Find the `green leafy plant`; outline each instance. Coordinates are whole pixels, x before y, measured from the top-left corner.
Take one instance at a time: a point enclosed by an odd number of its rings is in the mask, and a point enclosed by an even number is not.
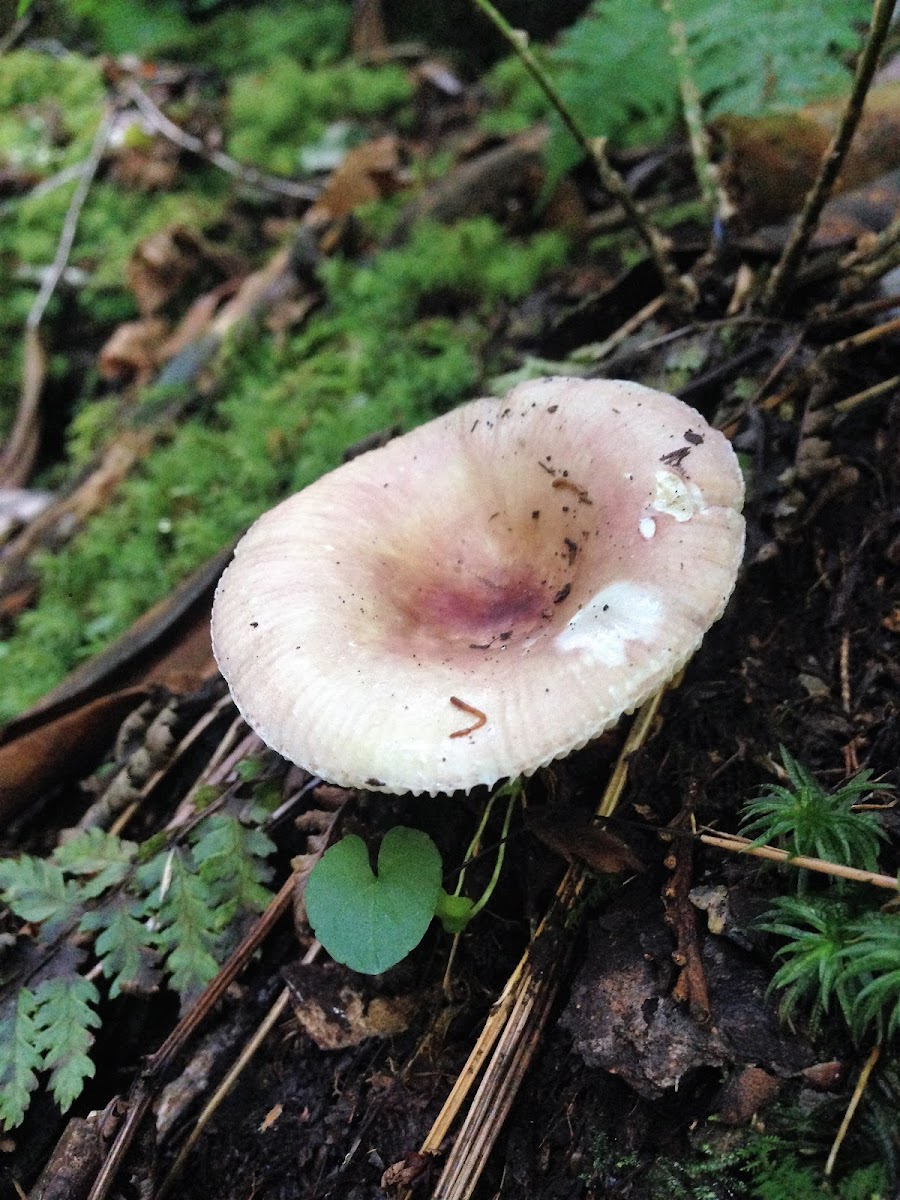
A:
[[[827,876],[826,892],[810,894],[808,872],[798,871],[800,895],[776,897],[757,927],[785,939],[775,956],[782,961],[772,980],[771,987],[781,993],[781,1016],[791,1020],[801,1008],[806,1010],[812,1030],[817,1030],[828,1015],[839,1014],[856,1040],[891,1038],[900,1028],[900,914],[893,911],[872,911],[865,906],[859,888],[836,876]],[[770,785],[744,807],[742,831],[759,845],[775,842],[794,856],[813,857],[841,866],[851,866],[873,872],[878,870],[878,852],[885,837],[874,813],[854,811],[853,802],[874,791],[887,790],[892,785],[871,782],[872,771],[865,770],[830,793],[782,745],[781,756],[791,787]]]
[[[95,983],[78,970],[88,941],[113,999],[125,991],[152,989],[162,978],[186,1003],[213,978],[236,937],[236,917],[264,910],[271,895],[266,885],[271,873],[267,860],[275,846],[260,827],[266,810],[257,803],[236,803],[213,811],[194,826],[183,843],[159,846],[157,838],[142,847],[99,829],[91,829],[62,844],[47,860],[28,855],[0,860],[0,897],[15,916],[33,926],[43,958],[42,980],[0,999],[0,1124],[9,1129],[21,1122],[42,1073],[58,1105],[65,1111],[82,1091],[84,1080],[94,1073],[89,1053],[100,1018],[96,1010],[102,996]]]
[[[333,958],[362,973],[379,974],[401,960],[420,942],[434,916],[441,885],[442,865],[440,853],[431,838],[422,831],[397,825],[384,836],[378,855],[377,875],[372,872],[366,845],[357,835],[346,836],[328,850],[311,873],[304,898],[311,927]]]
[[[878,853],[885,835],[874,813],[854,811],[852,806],[860,797],[878,791],[889,790],[891,785],[871,782],[872,771],[864,770],[833,792],[827,792],[807,770],[782,745],[781,758],[791,786],[767,785],[758,797],[744,807],[741,834],[755,839],[755,845],[774,844],[786,850],[793,856],[809,856],[873,871],[877,869]],[[801,889],[807,884],[806,874],[800,872],[798,878]]]
[[[306,886],[305,901],[309,922],[320,942],[334,959],[361,973],[379,974],[402,960],[419,944],[435,916],[449,933],[459,934],[487,903],[499,880],[512,811],[521,794],[521,783],[517,779],[498,788],[490,797],[468,851],[453,895],[441,886],[443,871],[441,855],[433,840],[423,831],[397,825],[385,834],[378,854],[377,873],[372,871],[366,844],[356,835],[346,836],[328,849],[313,869]],[[461,894],[467,865],[475,855],[496,800],[502,796],[508,800],[494,872],[481,897],[476,902]]]
[[[869,18],[869,0],[795,0],[679,0],[678,14],[684,22],[694,77],[707,117],[726,112],[751,116],[795,107],[846,89],[850,77],[841,56],[859,47],[858,24]],[[672,69],[667,19],[658,0],[597,0],[584,17],[568,29],[547,53],[554,84],[588,137],[605,136],[623,146],[658,141],[673,128],[681,109],[677,73]],[[547,106],[521,67],[507,64],[496,70],[488,84],[511,108],[513,126],[547,113]],[[559,174],[579,161],[580,149],[558,124],[550,148],[551,171]]]

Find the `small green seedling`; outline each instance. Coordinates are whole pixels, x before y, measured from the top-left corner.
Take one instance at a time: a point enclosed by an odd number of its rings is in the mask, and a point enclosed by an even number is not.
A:
[[[442,865],[440,853],[431,838],[420,830],[397,826],[386,833],[378,853],[377,876],[371,869],[367,847],[359,836],[347,836],[327,850],[310,875],[305,897],[308,918],[317,937],[334,959],[361,973],[379,974],[400,961],[420,942],[434,916],[441,889]]]
[[[311,872],[304,895],[308,918],[315,935],[333,959],[363,974],[379,974],[402,960],[419,944],[433,918],[438,917],[447,933],[458,935],[487,903],[499,879],[513,807],[521,794],[521,785],[516,780],[499,788],[490,799],[466,856],[466,864],[475,856],[495,799],[502,795],[509,799],[493,876],[477,902],[461,894],[466,865],[460,872],[455,894],[448,894],[442,887],[443,866],[440,853],[432,839],[422,831],[398,825],[387,832],[379,849],[376,874],[372,870],[366,845],[357,835],[348,835],[327,850]]]

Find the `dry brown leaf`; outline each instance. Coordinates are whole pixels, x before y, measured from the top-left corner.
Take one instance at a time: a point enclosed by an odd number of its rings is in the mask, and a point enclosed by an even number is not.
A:
[[[49,788],[67,780],[75,780],[92,770],[108,747],[121,721],[148,695],[145,688],[127,688],[92,701],[45,723],[0,747],[0,817],[8,818],[18,812],[23,805]]]
[[[350,150],[328,178],[317,201],[306,214],[306,220],[314,224],[346,216],[360,205],[395,194],[407,185],[401,172],[398,138],[392,134],[366,142]]]
[[[577,814],[559,806],[549,810],[529,809],[524,816],[526,827],[545,845],[570,863],[578,862],[600,873],[619,873],[627,870],[642,871],[646,868],[625,842],[610,831],[597,825],[590,814]]]
[[[213,246],[196,231],[185,226],[175,225],[151,235],[140,242],[133,252],[126,269],[126,280],[135,297],[139,310],[143,316],[153,315],[191,283],[195,285],[198,278],[213,273],[221,278],[246,274],[246,266],[237,256]]]
[[[161,349],[169,332],[169,321],[159,317],[146,317],[136,321],[122,323],[113,333],[101,349],[98,362],[101,376],[106,380],[118,383],[133,383],[140,387],[149,382],[161,361]]]
[[[396,1035],[406,1030],[423,1000],[419,993],[396,995],[377,994],[371,981],[350,974],[345,967],[335,963],[298,963],[284,969],[283,974],[290,991],[294,1014],[305,1031],[321,1050],[345,1049],[373,1037],[383,1038]]]

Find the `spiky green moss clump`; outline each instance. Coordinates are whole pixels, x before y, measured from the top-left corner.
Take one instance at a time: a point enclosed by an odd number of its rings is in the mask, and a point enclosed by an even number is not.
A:
[[[345,63],[308,70],[287,57],[280,57],[269,63],[263,71],[237,76],[233,81],[230,100],[231,120],[229,151],[240,160],[254,163],[273,171],[288,174],[297,170],[301,147],[321,140],[330,122],[359,120],[395,111],[412,99],[413,89],[404,70],[394,65],[367,68]]]
[[[16,634],[0,646],[0,720],[12,716],[55,684],[72,666],[103,647],[198,564],[222,548],[267,507],[339,463],[343,449],[365,435],[398,423],[407,429],[471,394],[483,372],[481,358],[489,339],[487,316],[493,306],[525,296],[544,272],[564,258],[566,244],[558,234],[544,233],[517,244],[485,217],[450,228],[421,226],[407,246],[382,252],[363,265],[333,260],[322,271],[329,304],[280,350],[269,340],[231,346],[221,366],[220,400],[210,421],[189,420],[126,482],[116,500],[66,549],[41,561],[41,600],[21,618]]]

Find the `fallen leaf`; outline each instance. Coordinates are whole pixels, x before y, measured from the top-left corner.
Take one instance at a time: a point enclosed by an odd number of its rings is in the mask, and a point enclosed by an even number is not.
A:
[[[191,283],[196,291],[197,280],[210,273],[225,278],[246,274],[245,264],[235,255],[212,245],[195,230],[181,225],[175,225],[149,236],[138,243],[131,255],[126,270],[126,280],[135,297],[139,310],[143,316],[152,316]]]
[[[313,224],[346,216],[361,205],[393,195],[407,185],[401,170],[398,138],[392,134],[359,144],[349,151],[328,178],[316,202],[307,213],[305,220]]]
[[[160,351],[169,332],[169,321],[159,317],[146,317],[141,320],[120,324],[101,349],[98,361],[100,374],[106,380],[118,383],[132,383],[139,387],[149,383],[161,360]]]
[[[348,971],[336,963],[309,963],[285,968],[283,974],[290,990],[294,1014],[304,1030],[321,1050],[335,1050],[357,1045],[367,1039],[393,1036],[406,1030],[422,1002],[421,994],[411,993],[393,996],[374,993],[363,980],[354,977],[351,983]]]

